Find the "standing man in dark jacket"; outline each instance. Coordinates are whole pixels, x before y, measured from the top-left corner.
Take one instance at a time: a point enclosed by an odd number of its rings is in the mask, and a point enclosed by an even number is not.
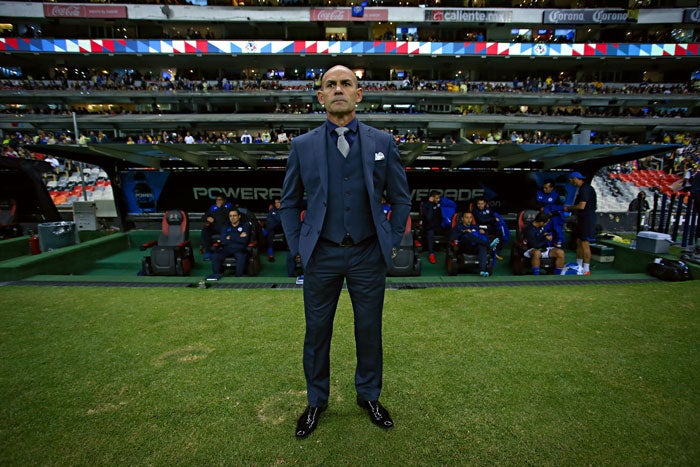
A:
[[[632,212],[636,212],[640,211],[645,212],[649,210],[650,208],[649,202],[646,199],[646,193],[642,189],[638,194],[629,204],[628,211]]]
[[[268,212],[265,223],[264,236],[265,234],[268,257],[269,262],[275,262],[274,253],[274,235],[283,231],[281,218],[279,212],[281,205],[279,198],[274,198],[273,203]]]
[[[591,256],[590,243],[595,242],[596,238],[596,223],[597,195],[593,187],[589,184],[585,182],[585,178],[581,173],[576,171],[571,174],[569,178],[569,182],[578,189],[574,204],[565,206],[565,211],[576,213],[577,222],[574,234],[576,239],[576,244],[577,262],[579,269],[579,275],[590,275],[590,264]]]
[[[697,215],[695,236],[695,244],[692,259],[697,262],[700,261],[700,167],[696,163],[693,168],[694,172],[690,180],[690,195],[695,203],[693,203],[695,214]]]
[[[362,100],[363,92],[353,71],[343,66],[333,66],[322,76],[317,98],[327,111],[327,121],[319,127],[293,139],[287,165],[281,202],[281,216],[290,252],[300,255],[304,270],[304,300],[306,327],[303,357],[308,405],[298,420],[295,435],[304,439],[316,429],[320,414],[327,408],[330,390],[330,345],[337,304],[345,281],[353,307],[357,362],[355,374],[355,385],[358,405],[367,412],[372,423],[387,430],[394,425],[389,413],[379,402],[382,385],[383,364],[382,349],[382,318],[386,273],[402,239],[411,203],[405,172],[398,149],[391,135],[359,122],[356,117],[356,104]],[[383,212],[382,195],[392,205],[390,221]],[[299,216],[306,197],[307,205],[303,222]]]
[[[442,234],[442,223],[443,217],[440,202],[441,199],[440,194],[436,189],[429,193],[428,199],[421,204],[421,213],[423,220],[424,240],[427,245],[429,256],[429,262],[434,265],[437,261],[435,255],[435,235]]]

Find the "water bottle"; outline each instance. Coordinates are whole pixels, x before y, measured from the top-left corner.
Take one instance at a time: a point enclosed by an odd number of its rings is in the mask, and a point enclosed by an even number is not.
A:
[[[630,240],[630,244],[629,245],[630,249],[636,249],[636,238],[634,238]]]

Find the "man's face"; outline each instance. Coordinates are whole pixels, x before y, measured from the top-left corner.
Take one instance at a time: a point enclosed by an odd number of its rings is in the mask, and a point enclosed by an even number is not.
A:
[[[328,114],[333,117],[342,118],[352,114],[354,115],[356,104],[362,100],[362,89],[357,87],[357,79],[353,72],[345,67],[337,66],[328,70],[323,76],[321,88],[317,93],[317,97],[320,104],[324,105]]]
[[[215,201],[215,202],[218,207],[222,207],[224,205],[224,201],[226,201],[221,197],[217,197]]]
[[[570,184],[574,186],[575,187],[580,187],[583,183],[583,181],[581,179],[577,178],[570,178],[569,180]]]
[[[462,221],[464,225],[470,225],[474,223],[474,221],[473,214],[469,212],[465,213],[464,213],[462,217]]]
[[[485,201],[483,200],[478,200],[477,203],[477,207],[480,211],[481,210],[485,209],[486,205]]]
[[[240,219],[240,214],[236,211],[231,211],[229,214],[229,218],[232,225],[237,225]]]
[[[544,184],[542,189],[545,194],[548,194],[552,192],[554,187],[552,184]]]
[[[274,205],[276,209],[280,209],[281,207],[281,201],[277,199],[275,200],[274,201]]]

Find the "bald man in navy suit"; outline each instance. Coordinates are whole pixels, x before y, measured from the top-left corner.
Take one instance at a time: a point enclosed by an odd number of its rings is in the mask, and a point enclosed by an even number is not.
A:
[[[382,385],[382,315],[387,268],[397,252],[411,207],[410,194],[398,149],[391,135],[360,123],[356,117],[356,104],[362,100],[363,92],[354,73],[344,66],[334,66],[323,75],[317,98],[327,111],[327,121],[319,127],[293,140],[288,160],[280,211],[284,230],[291,254],[300,254],[304,268],[304,299],[306,328],[303,357],[308,405],[297,421],[296,437],[305,438],[316,429],[320,414],[327,408],[330,390],[330,348],[333,322],[339,297],[345,280],[353,307],[357,361],[355,380],[358,405],[367,412],[372,423],[386,429],[393,427],[393,419],[379,401]],[[389,221],[383,211],[382,196],[392,205],[392,214]],[[299,216],[305,199],[307,204],[303,222]]]

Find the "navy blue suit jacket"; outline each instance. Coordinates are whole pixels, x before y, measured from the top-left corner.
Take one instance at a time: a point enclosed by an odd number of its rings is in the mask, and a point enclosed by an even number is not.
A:
[[[293,139],[288,160],[281,201],[281,218],[290,252],[300,254],[304,266],[306,266],[319,238],[326,214],[328,195],[328,167],[326,151],[328,136],[325,124]],[[391,135],[359,122],[358,135],[354,144],[360,144],[365,186],[370,202],[372,215],[379,243],[387,265],[391,266],[391,249],[400,245],[411,206],[411,201],[404,168],[401,162],[399,151]],[[383,211],[382,198],[384,193],[392,207],[391,219],[387,219]],[[305,197],[307,202],[304,220],[299,219]],[[366,220],[358,219],[360,223]]]

